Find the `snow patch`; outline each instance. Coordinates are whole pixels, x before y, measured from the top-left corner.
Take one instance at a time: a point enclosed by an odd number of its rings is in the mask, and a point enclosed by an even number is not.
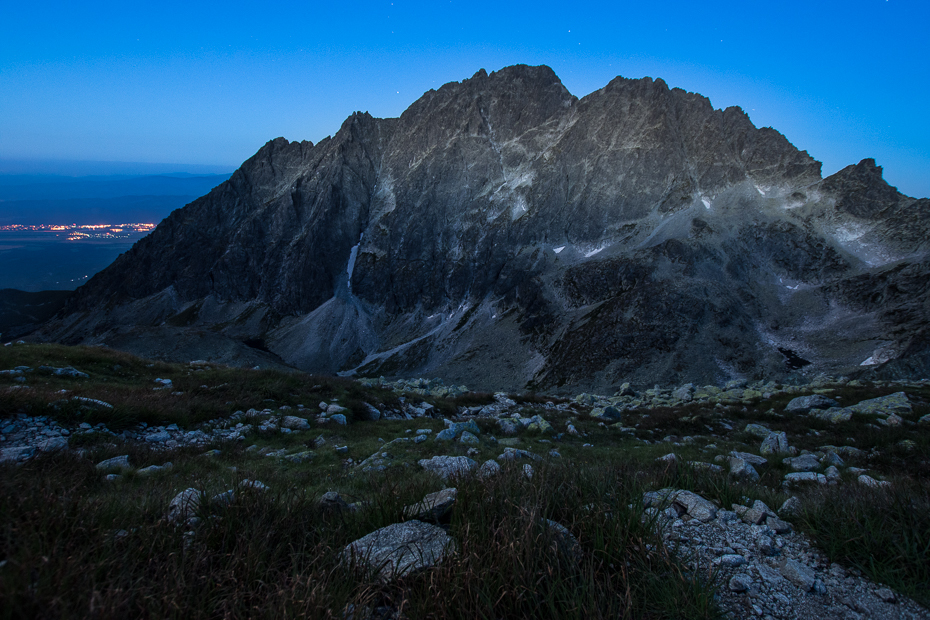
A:
[[[867,358],[867,359],[860,363],[860,366],[866,366],[875,365],[879,364],[879,362],[875,360],[873,356],[871,356]]]
[[[855,224],[848,224],[848,225],[841,227],[836,230],[835,237],[839,242],[844,243],[858,240],[860,238],[868,232],[867,228],[861,225]]]
[[[588,258],[597,254],[603,250],[605,246],[601,247],[599,247],[584,254],[585,258]]]
[[[555,254],[558,254],[565,249],[566,246],[561,246],[557,248],[554,248],[553,250]]]
[[[702,199],[702,203],[703,203],[706,209],[710,210],[711,206],[711,202],[708,198],[704,197]]]
[[[348,289],[351,293],[351,281],[356,261],[359,248],[365,233],[362,233],[357,244],[351,248],[349,259],[347,266],[348,282]]]

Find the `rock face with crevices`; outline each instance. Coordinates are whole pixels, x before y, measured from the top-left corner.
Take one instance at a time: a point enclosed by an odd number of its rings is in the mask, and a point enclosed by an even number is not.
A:
[[[652,79],[617,79],[581,99],[570,94],[549,67],[513,66],[429,91],[394,120],[354,113],[333,136],[316,143],[270,141],[219,187],[166,218],[158,228],[77,291],[37,337],[69,343],[100,343],[162,359],[210,358],[249,365],[283,363],[308,371],[378,376],[433,376],[483,389],[606,389],[628,382],[636,385],[721,383],[734,377],[787,378],[793,373],[866,374],[894,379],[930,373],[927,305],[930,301],[930,200],[909,198],[886,184],[875,161],[867,159],[822,180],[819,163],[772,128],[756,128],[740,108],[714,109],[708,99]]]

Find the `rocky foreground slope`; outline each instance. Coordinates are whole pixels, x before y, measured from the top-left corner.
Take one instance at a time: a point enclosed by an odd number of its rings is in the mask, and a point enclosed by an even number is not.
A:
[[[797,619],[930,618],[906,593],[927,599],[921,575],[927,575],[928,500],[930,389],[927,381],[871,383],[838,379],[800,386],[734,381],[724,387],[624,388],[611,396],[582,393],[569,400],[469,393],[465,388],[428,380],[354,382],[276,372],[220,369],[202,361],[171,366],[98,349],[18,345],[4,351],[0,369],[0,469],[4,471],[0,508],[15,534],[0,543],[0,569],[35,575],[33,587],[17,589],[15,578],[0,579],[0,593],[38,615],[96,604],[103,618],[141,609],[153,580],[133,577],[151,571],[152,557],[182,557],[198,576],[230,587],[217,603],[232,617],[250,616],[282,595],[254,585],[277,581],[273,567],[284,562],[282,582],[295,573],[287,559],[324,561],[322,572],[301,563],[315,594],[296,589],[293,605],[314,617],[416,618],[417,584],[435,580],[423,602],[439,618],[446,608],[435,600],[437,583],[454,611],[460,596],[495,617],[586,617],[614,609],[646,617],[713,617],[716,608],[733,618]],[[520,608],[520,577],[501,568],[508,550],[524,546],[542,554],[545,571],[532,574],[534,596]],[[550,582],[584,588],[619,568],[629,581],[612,581],[599,605],[579,615],[589,601],[551,592],[543,603]],[[176,578],[167,606],[183,605],[190,617],[214,616],[218,608],[200,609],[202,586]],[[264,548],[271,530],[293,531],[282,542],[286,549],[255,566],[247,551],[253,538]],[[640,573],[660,576],[691,594],[644,585],[627,601],[624,588]],[[504,573],[506,590],[482,600],[470,588]],[[357,591],[340,592],[341,568],[348,564],[363,568]],[[316,529],[330,532],[329,550],[300,550]],[[90,590],[59,587],[62,574],[75,585],[85,573],[101,575]],[[675,594],[688,608],[650,608],[648,599]],[[43,473],[66,480],[67,493],[43,492]],[[490,549],[489,566],[469,581],[470,561]],[[296,508],[272,525],[248,515],[272,518],[284,505]],[[602,538],[618,527],[634,527],[605,547]],[[324,613],[319,593],[329,589],[335,598]],[[121,571],[90,570],[85,561],[102,568],[118,561]],[[493,538],[474,538],[489,520]],[[38,497],[50,503],[43,511],[28,508]],[[84,561],[73,540],[93,550]],[[700,591],[708,591],[713,604],[699,605]],[[79,530],[80,535],[53,538],[53,532]],[[59,513],[58,521],[43,521],[35,515]]]
[[[771,128],[756,128],[740,108],[714,109],[708,99],[650,79],[617,79],[580,100],[567,91],[549,67],[514,66],[428,91],[397,119],[354,113],[335,135],[315,144],[278,138],[266,144],[226,182],[164,220],[155,231],[75,293],[62,313],[39,333],[40,339],[70,343],[99,343],[175,361],[203,358],[253,364],[257,355],[309,371],[375,376],[433,376],[483,389],[595,389],[606,392],[626,381],[636,385],[724,382],[735,377],[779,379],[800,375],[867,373],[885,377],[925,377],[930,373],[928,338],[930,200],[906,197],[883,181],[880,168],[869,158],[822,180],[819,163]]]

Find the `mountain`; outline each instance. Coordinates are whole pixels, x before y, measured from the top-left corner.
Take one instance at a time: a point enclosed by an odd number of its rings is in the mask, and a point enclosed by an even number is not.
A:
[[[178,211],[70,297],[63,311],[39,333],[40,338],[70,343],[106,343],[147,355],[194,359],[195,349],[166,352],[160,338],[184,344],[205,337],[273,353],[288,364],[309,371],[372,375],[433,376],[479,388],[608,390],[620,384],[716,383],[739,377],[786,381],[821,374],[928,375],[929,200],[906,197],[885,183],[875,162],[867,159],[822,180],[819,163],[772,128],[756,128],[740,108],[714,109],[708,99],[655,80],[618,78],[580,100],[569,93],[549,67],[514,66],[428,91],[395,120],[354,113],[335,135],[316,144],[275,139],[264,146],[224,183]]]

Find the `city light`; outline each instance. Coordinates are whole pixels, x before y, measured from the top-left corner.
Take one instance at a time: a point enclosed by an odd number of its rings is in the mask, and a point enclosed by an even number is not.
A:
[[[153,223],[129,223],[86,225],[73,224],[9,225],[0,225],[0,232],[44,232],[53,233],[57,237],[63,237],[69,241],[104,240],[126,239],[141,233],[150,233],[157,225]]]

